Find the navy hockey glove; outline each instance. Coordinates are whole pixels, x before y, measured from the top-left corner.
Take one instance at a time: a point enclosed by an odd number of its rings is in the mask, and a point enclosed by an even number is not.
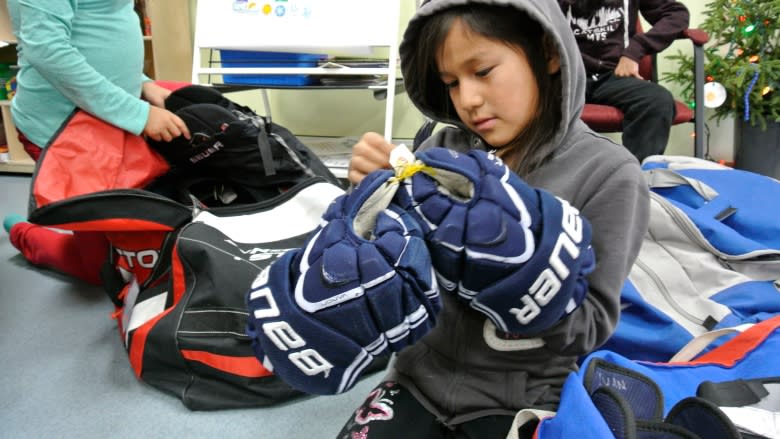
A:
[[[375,357],[390,351],[398,351],[422,337],[433,327],[441,303],[428,251],[419,228],[403,210],[389,204],[398,185],[387,181],[394,175],[390,170],[370,174],[353,192],[336,199],[323,216],[323,221],[303,248],[291,251],[273,263],[258,277],[248,294],[249,320],[248,331],[255,341],[255,355],[270,362],[274,373],[295,388],[308,393],[321,394],[341,393],[352,387],[361,373]]]
[[[396,196],[396,202],[413,215],[422,228],[441,287],[446,291],[455,292],[473,308],[487,315],[500,331],[524,335],[534,335],[552,326],[579,306],[587,291],[586,277],[596,265],[591,245],[591,225],[568,203],[543,190],[533,188],[517,176],[494,155],[479,151],[460,153],[442,148],[433,148],[417,154],[418,165],[425,165],[424,171],[415,173],[404,181]]]

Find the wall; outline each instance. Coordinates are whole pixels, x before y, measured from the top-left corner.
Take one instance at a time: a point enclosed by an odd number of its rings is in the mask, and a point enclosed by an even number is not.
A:
[[[383,128],[384,103],[374,99],[370,92],[363,90],[335,91],[284,91],[274,90],[269,93],[273,118],[299,135],[328,136],[358,136],[368,130],[380,132]],[[710,132],[709,141],[705,137],[705,151],[709,142],[709,154],[714,159],[733,160],[733,120],[726,120],[718,124],[709,117],[714,113],[709,109],[704,110]],[[409,101],[405,94],[397,96],[393,133],[395,138],[412,138],[424,119]],[[693,155],[693,124],[683,124],[672,128],[671,138],[666,153],[677,155]],[[259,111],[264,110],[259,92],[242,92],[233,94],[232,98]],[[691,12],[691,26],[695,27],[703,21],[704,2],[693,0],[682,0]],[[416,0],[401,0],[402,5],[399,38],[409,17],[414,13]],[[693,50],[689,41],[676,41],[668,50],[667,54],[675,53],[678,49],[688,53]],[[666,71],[678,68],[674,63],[659,55],[659,77]],[[677,86],[665,83],[674,93]],[[608,136],[619,141],[619,133]]]
[[[153,54],[155,69],[155,79],[161,79],[183,81],[189,81],[191,77],[192,46],[193,48],[192,32],[193,28],[189,11],[194,11],[194,0],[146,0],[146,11],[152,22],[152,36]]]

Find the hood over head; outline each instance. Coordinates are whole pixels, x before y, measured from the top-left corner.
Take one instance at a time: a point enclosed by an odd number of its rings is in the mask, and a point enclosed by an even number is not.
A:
[[[453,7],[472,4],[479,4],[515,7],[523,11],[532,19],[538,22],[547,34],[552,38],[558,49],[560,57],[562,92],[561,113],[562,117],[561,124],[549,147],[554,148],[566,134],[571,126],[578,121],[585,101],[585,91],[586,83],[585,72],[580,53],[568,22],[564,16],[556,0],[429,0],[420,7],[408,24],[399,48],[401,70],[404,78],[412,78],[414,66],[417,62],[415,48],[419,41],[421,29],[431,16]],[[438,87],[443,93],[435,99],[450,99],[438,77],[425,81],[410,81],[405,84],[407,93],[414,105],[425,115],[434,120],[464,127],[455,114],[447,115],[432,100],[431,87]]]

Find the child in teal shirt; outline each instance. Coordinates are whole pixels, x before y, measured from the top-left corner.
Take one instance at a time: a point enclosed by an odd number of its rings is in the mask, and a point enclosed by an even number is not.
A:
[[[136,135],[143,134],[152,139],[168,141],[181,135],[189,138],[187,127],[179,117],[164,108],[163,102],[170,92],[159,86],[143,74],[144,46],[138,18],[131,0],[8,0],[8,8],[17,42],[18,59],[17,90],[11,106],[12,117],[26,151],[36,160],[74,110],[81,109],[109,123]],[[19,215],[7,217],[3,223],[13,243],[31,263],[55,269],[93,283],[99,283],[99,269],[108,252],[103,237],[85,233],[63,234],[22,221]]]

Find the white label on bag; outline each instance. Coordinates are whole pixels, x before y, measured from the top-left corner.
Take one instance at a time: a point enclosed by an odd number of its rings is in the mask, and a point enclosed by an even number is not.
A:
[[[136,304],[136,302],[140,289],[136,279],[133,278],[127,288],[128,288],[124,301],[122,320],[122,327],[124,331],[125,348],[128,346],[130,332],[156,317],[165,310],[165,306],[168,292],[166,291]]]
[[[127,346],[127,333],[131,331],[128,328],[128,324],[130,320],[140,288],[136,279],[133,275],[126,286],[127,290],[123,302],[122,327],[125,332],[125,343]]]

